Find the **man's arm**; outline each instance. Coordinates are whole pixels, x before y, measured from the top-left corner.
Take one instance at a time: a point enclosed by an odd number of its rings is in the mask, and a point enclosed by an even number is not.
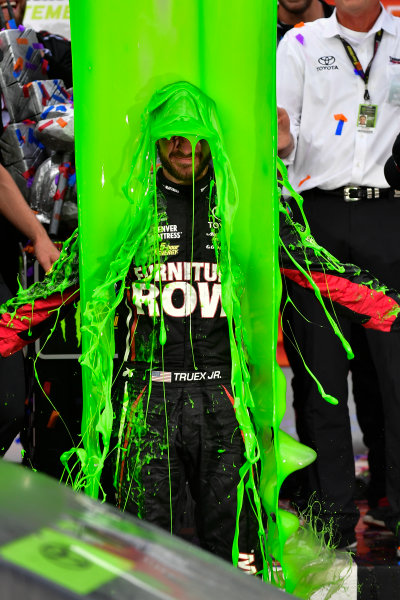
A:
[[[292,135],[290,131],[290,121],[289,116],[287,112],[284,108],[278,107],[277,109],[278,137],[278,156],[283,159],[287,157],[292,151],[294,147],[294,141]]]
[[[291,164],[294,159],[301,118],[301,114],[303,102],[304,76],[304,56],[302,46],[294,36],[292,29],[286,35],[278,47],[277,56],[277,93],[278,115],[278,153],[279,157],[285,159],[285,164]]]
[[[60,257],[55,264],[51,272],[47,274],[43,280],[35,283],[27,289],[20,289],[17,296],[0,306],[0,356],[8,356],[12,354],[51,330],[56,321],[64,318],[74,302],[79,301],[79,261],[78,257],[79,247],[78,237],[76,233],[64,243]]]
[[[385,177],[387,181],[392,188],[399,189],[400,187],[400,134],[398,134],[393,146],[392,150],[392,154],[385,163],[384,170]]]
[[[26,202],[11,176],[4,167],[0,164],[0,212],[16,227],[28,238],[32,241],[37,259],[44,270],[47,272],[58,258],[60,253],[49,238],[46,231]]]
[[[368,272],[354,265],[341,263],[315,242],[311,235],[305,238],[302,226],[292,220],[291,215],[281,207],[280,218],[280,266],[282,275],[306,289],[313,291],[316,287],[325,301],[325,306],[330,312],[334,311],[368,328],[374,329],[385,332],[400,331],[400,296],[399,292],[387,288]]]

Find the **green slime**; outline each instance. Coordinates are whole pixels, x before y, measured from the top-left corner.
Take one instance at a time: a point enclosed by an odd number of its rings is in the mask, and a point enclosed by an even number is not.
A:
[[[300,527],[297,517],[278,508],[279,488],[288,474],[311,463],[316,454],[278,429],[285,411],[285,381],[276,361],[277,326],[281,289],[278,261],[278,194],[276,182],[276,116],[275,83],[276,3],[254,0],[248,8],[239,0],[233,0],[228,6],[207,0],[179,3],[172,0],[121,1],[117,7],[124,20],[124,29],[113,30],[108,4],[103,0],[70,0],[75,99],[76,149],[79,207],[84,406],[82,427],[83,447],[76,449],[83,470],[76,487],[83,486],[90,496],[98,496],[101,471],[108,452],[113,415],[111,403],[114,345],[113,316],[122,292],[115,298],[114,283],[123,280],[130,262],[138,252],[156,214],[152,206],[150,169],[154,156],[155,139],[184,133],[193,143],[204,137],[210,142],[216,175],[219,215],[222,221],[221,248],[222,300],[229,324],[236,414],[245,439],[246,462],[241,471],[242,483],[238,489],[238,511],[243,497],[245,474],[259,521],[261,541],[265,548],[264,577],[294,592],[306,569],[312,570],[312,561],[303,560],[300,551],[293,560],[286,560],[286,543]],[[152,122],[152,104],[144,110],[152,94],[164,86],[185,80],[197,86],[198,118],[177,124],[176,118]],[[152,97],[156,107],[183,84],[177,84]],[[261,519],[260,498],[268,516],[268,535],[266,539]],[[271,555],[282,564],[283,584],[273,570]],[[252,464],[261,464],[260,488],[255,485]],[[311,576],[304,597],[308,597],[315,588]],[[213,98],[218,108],[218,120],[214,105],[199,90]],[[237,546],[233,547],[233,563],[237,563]],[[161,325],[161,343],[165,343],[165,331]],[[128,187],[125,178],[131,169]]]

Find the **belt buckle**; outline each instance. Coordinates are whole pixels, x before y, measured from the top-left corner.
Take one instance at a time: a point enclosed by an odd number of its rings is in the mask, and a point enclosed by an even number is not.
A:
[[[354,187],[348,186],[343,188],[344,198],[345,201],[348,202],[355,202],[360,200],[360,198],[358,197],[352,197],[351,195],[351,191],[355,190],[358,191],[360,187],[356,186],[352,186]]]

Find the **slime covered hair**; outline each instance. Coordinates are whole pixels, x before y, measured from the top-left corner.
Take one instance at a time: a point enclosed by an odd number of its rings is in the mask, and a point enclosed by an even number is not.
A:
[[[192,136],[203,138],[221,137],[217,120],[215,103],[197,87],[187,82],[179,82],[165,86],[160,91],[155,92],[145,110],[143,117],[144,129],[148,128],[152,140],[156,141],[163,137],[170,137],[171,135]]]

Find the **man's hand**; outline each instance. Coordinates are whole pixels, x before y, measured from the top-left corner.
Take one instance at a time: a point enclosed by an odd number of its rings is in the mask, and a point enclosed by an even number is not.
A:
[[[36,256],[43,269],[47,272],[59,256],[59,252],[48,236],[46,231],[33,212],[25,200],[11,176],[0,163],[0,212],[29,239],[32,241],[35,251]]]
[[[277,108],[278,126],[278,155],[280,158],[284,158],[289,155],[292,150],[294,146],[293,138],[290,132],[290,120],[287,111],[283,108],[279,107]]]
[[[34,248],[35,255],[39,263],[46,273],[50,270],[53,264],[58,258],[60,255],[60,253],[48,236],[45,230],[43,229],[35,240],[32,240]]]

